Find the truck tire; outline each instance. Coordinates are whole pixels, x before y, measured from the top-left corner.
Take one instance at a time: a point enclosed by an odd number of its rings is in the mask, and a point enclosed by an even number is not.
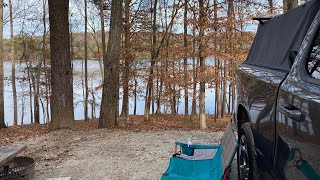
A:
[[[238,133],[238,144],[237,159],[238,179],[241,180],[259,180],[260,178],[256,161],[256,157],[254,140],[253,135],[250,124],[251,123],[247,122],[242,125]]]

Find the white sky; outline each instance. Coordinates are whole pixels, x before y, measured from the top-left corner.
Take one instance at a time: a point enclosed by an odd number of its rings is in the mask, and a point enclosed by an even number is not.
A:
[[[32,12],[36,12],[40,13],[38,18],[42,18],[42,2],[39,1],[41,0],[34,1],[36,0],[31,0],[27,2],[33,5],[26,7],[20,7],[23,5],[21,5],[24,0],[17,0],[12,2],[16,3],[13,8],[13,12],[17,12],[21,11],[21,9],[25,8]],[[77,21],[81,24],[82,19],[80,15],[84,13],[78,10],[78,7],[82,7],[83,5],[83,0],[70,0],[70,11],[74,14],[73,19],[74,17],[73,21]],[[9,38],[10,36],[10,29],[8,21],[4,26],[4,30],[3,35],[4,33],[4,38]],[[21,20],[14,20],[15,22],[14,26],[15,28],[15,35],[20,33],[18,32],[21,31]],[[4,9],[4,18],[8,17],[9,12],[9,8],[7,7],[5,8]],[[278,4],[282,4],[282,0],[275,0],[275,4],[280,5]],[[266,3],[268,1],[266,0],[253,0],[253,1]],[[81,31],[81,27],[83,29],[80,24],[80,26],[75,27],[76,31]],[[38,25],[31,22],[30,26],[38,26]],[[299,0],[300,4],[301,4],[305,1],[303,0]],[[4,0],[4,3],[8,3],[8,0]],[[249,28],[249,29],[254,31],[255,28]],[[39,2],[38,4],[34,5],[34,2]],[[42,32],[40,29],[39,34]],[[88,3],[89,6],[92,3]],[[47,26],[49,26],[49,23],[47,23]],[[179,31],[179,28],[176,30]],[[97,23],[99,24],[99,20]],[[91,12],[87,13],[90,14],[90,13]],[[43,27],[38,27],[41,28]]]

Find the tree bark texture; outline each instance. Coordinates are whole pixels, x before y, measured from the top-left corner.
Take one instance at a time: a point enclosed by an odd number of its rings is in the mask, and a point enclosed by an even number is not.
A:
[[[200,14],[200,22],[199,41],[199,51],[200,69],[200,73],[204,73],[205,64],[204,49],[205,44],[204,41],[204,27],[206,19],[206,14],[203,0],[199,0]],[[201,77],[200,84],[200,92],[199,107],[200,125],[200,129],[207,129],[206,121],[205,106],[205,80],[202,78]]]
[[[223,92],[222,101],[221,116],[224,117],[225,117],[226,110],[227,96],[227,80],[226,82],[227,76],[227,70],[226,65],[227,67],[226,60],[224,60],[223,63],[223,74],[222,78],[223,78],[222,84]]]
[[[100,0],[99,5],[100,14],[101,28],[102,45],[102,54],[103,62],[105,62],[107,57],[105,56],[107,55],[106,50],[106,43],[105,36],[106,38],[105,31],[105,24],[104,19],[105,21],[104,8],[103,2],[104,1]],[[103,71],[103,77],[102,77],[104,80],[104,73]],[[103,69],[104,71],[104,66]]]
[[[156,33],[157,29],[156,25],[156,21],[157,13],[156,15],[157,3],[159,1],[155,0],[153,6],[153,20],[152,29],[153,33],[151,53],[151,60],[150,73],[148,79],[147,86],[147,90],[145,104],[144,121],[146,122],[150,121],[149,120],[150,109],[152,92],[153,84],[153,70],[155,62],[156,54],[156,47],[155,47],[157,42]]]
[[[216,61],[217,73],[216,71],[217,79],[215,83],[216,87],[216,101],[217,109],[216,107],[217,111],[216,114],[218,119],[222,118],[221,117],[221,93],[220,89],[221,91],[220,81],[221,83],[220,78],[220,61],[217,57],[215,60]]]
[[[131,0],[125,0],[125,12],[124,37],[124,44],[125,58],[124,56],[125,62],[124,72],[123,85],[123,99],[121,116],[123,116],[127,117],[129,114],[129,81],[130,75],[129,77],[130,69],[131,58],[130,47],[130,18],[129,20],[130,14],[130,4]]]
[[[0,128],[4,128],[6,127],[4,117],[4,84],[3,59],[3,0],[0,0]]]
[[[36,67],[32,67],[32,63],[30,61],[31,73],[31,78],[33,86],[34,96],[33,95],[34,99],[33,101],[34,107],[34,123],[38,124],[40,123],[39,102],[39,90],[40,82],[39,84],[40,78],[40,74],[41,62],[37,64],[37,66]]]
[[[43,24],[43,34],[42,39],[43,42],[42,51],[43,65],[45,69],[45,85],[46,83],[45,90],[46,108],[46,122],[47,124],[50,120],[49,106],[50,100],[49,102],[50,87],[48,73],[48,71],[46,63],[46,35],[47,31],[46,18],[46,5],[47,1],[45,0],[42,1],[43,5],[43,14],[42,18]]]
[[[112,0],[111,10],[109,38],[107,52],[107,58],[104,62],[104,78],[102,99],[99,123],[99,128],[110,128],[115,126],[119,123],[117,121],[119,109],[118,105],[119,95],[119,67],[120,53],[121,43],[122,21],[122,0]]]
[[[64,129],[65,128],[70,129],[74,129],[74,122],[73,99],[73,91],[72,72],[70,56],[70,43],[69,22],[68,18],[69,8],[69,0],[48,0],[49,8],[50,32],[50,40],[51,60],[51,66],[52,70],[51,77],[52,90],[51,105],[51,112],[52,120],[50,124],[50,130]]]
[[[12,3],[12,0],[9,0],[10,12],[10,25],[11,43],[11,53],[12,71],[12,83],[13,99],[13,103],[14,107],[13,111],[14,115],[14,125],[17,125],[17,97],[16,86],[15,69],[15,57],[14,38],[13,21]]]
[[[85,121],[88,121],[89,117],[88,116],[88,97],[89,93],[88,82],[88,54],[87,39],[88,41],[87,34],[88,29],[87,27],[88,23],[87,13],[87,0],[84,0],[85,10],[85,91],[84,108],[84,115]]]
[[[187,54],[188,43],[187,38],[188,34],[187,27],[188,29],[187,24],[188,26],[187,20],[188,2],[188,0],[185,0],[184,5],[184,53],[184,80],[185,82],[184,86],[185,103],[185,116],[187,117],[189,113],[188,108],[189,110],[188,102],[189,104],[188,91],[188,65],[187,61],[188,59]]]
[[[195,55],[196,43],[195,30],[196,32],[195,28],[197,27],[193,26],[193,40],[192,44],[193,48],[192,47],[193,65],[193,87],[192,104],[192,108],[191,115],[196,115],[196,104],[197,96],[196,98],[197,92],[196,94],[197,87],[196,89],[197,85],[197,70],[196,66],[197,66]]]

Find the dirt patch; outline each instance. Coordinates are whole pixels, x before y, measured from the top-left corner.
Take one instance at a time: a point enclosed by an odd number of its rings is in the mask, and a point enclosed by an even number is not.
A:
[[[35,179],[43,179],[55,177],[64,177],[68,176],[77,179],[158,179],[168,166],[170,156],[172,155],[175,141],[185,141],[188,136],[193,135],[195,143],[208,144],[218,144],[223,132],[193,131],[156,131],[130,132],[123,130],[96,130],[84,132],[79,132],[63,130],[50,133],[37,138],[30,139],[24,143],[28,145],[25,155],[31,156],[35,158],[37,162]]]
[[[36,170],[35,179],[43,180],[43,179],[59,177],[71,177],[74,179],[125,179],[159,179],[169,164],[169,159],[172,155],[174,148],[174,141],[180,141],[185,142],[189,136],[193,136],[193,142],[196,144],[218,144],[222,136],[228,120],[219,120],[216,124],[212,119],[208,121],[208,130],[204,131],[194,130],[199,128],[196,118],[188,122],[183,116],[153,116],[148,124],[145,124],[142,116],[130,116],[129,123],[125,123],[127,119],[120,119],[119,127],[115,129],[97,129],[98,121],[82,122],[76,122],[76,126],[75,130],[61,130],[49,133],[46,125],[26,126],[19,128],[9,128],[0,131],[0,136],[7,132],[8,143],[16,142],[25,144],[29,147],[22,155],[30,156],[36,159]],[[232,175],[235,179],[235,165],[233,165]],[[10,139],[11,133],[16,133],[21,135],[14,135],[15,138]],[[23,132],[23,137],[20,131]]]

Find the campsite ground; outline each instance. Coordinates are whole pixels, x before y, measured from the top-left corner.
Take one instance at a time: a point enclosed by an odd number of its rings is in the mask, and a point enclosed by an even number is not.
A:
[[[150,125],[142,125],[142,119],[136,117],[131,123],[121,125],[116,129],[96,129],[96,121],[85,123],[77,124],[77,130],[73,131],[69,130],[63,130],[52,132],[45,132],[35,137],[22,138],[20,141],[27,145],[28,149],[22,154],[36,158],[37,165],[35,179],[44,179],[58,177],[71,177],[74,179],[158,179],[168,166],[170,156],[172,155],[175,141],[186,141],[186,137],[193,136],[194,143],[209,144],[218,144],[221,137],[227,120],[219,120],[214,126],[209,122],[209,130],[204,131],[196,130],[190,125],[179,128],[175,127],[180,123],[186,124],[182,118],[176,120],[170,124],[170,118],[160,116],[151,119]],[[236,180],[236,163],[233,163],[232,177]],[[160,124],[167,124],[164,129]]]

